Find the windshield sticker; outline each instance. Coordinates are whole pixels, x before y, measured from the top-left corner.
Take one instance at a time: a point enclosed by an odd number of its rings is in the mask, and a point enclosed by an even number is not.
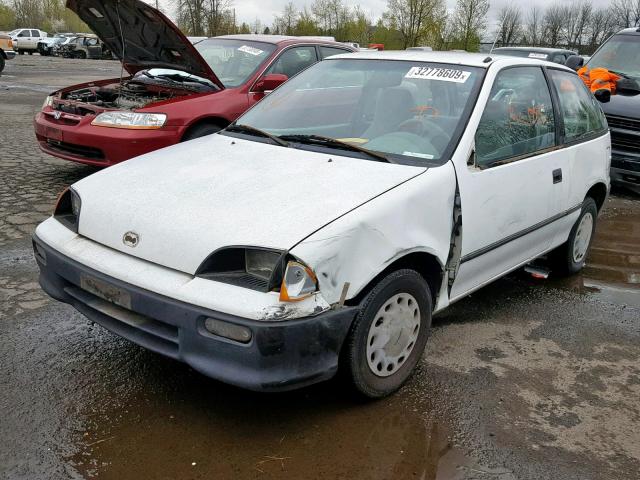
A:
[[[433,159],[435,158],[434,155],[429,154],[419,153],[406,151],[402,153],[402,155],[432,160]]]
[[[414,79],[436,80],[459,83],[465,83],[471,75],[471,71],[466,71],[454,69],[426,67],[412,67],[405,76],[405,78]]]
[[[531,53],[527,56],[530,58],[540,59],[544,59],[543,60],[548,58],[548,56],[547,54],[539,53]]]
[[[256,56],[257,56],[263,53],[263,50],[245,45],[244,45],[236,49],[239,51],[250,54]]]

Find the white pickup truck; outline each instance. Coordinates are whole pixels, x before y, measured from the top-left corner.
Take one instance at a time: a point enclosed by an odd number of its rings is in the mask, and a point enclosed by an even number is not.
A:
[[[22,28],[11,31],[9,34],[15,45],[15,50],[21,55],[26,52],[30,54],[30,55],[37,51],[39,41],[48,37],[48,33],[38,29],[32,28]]]

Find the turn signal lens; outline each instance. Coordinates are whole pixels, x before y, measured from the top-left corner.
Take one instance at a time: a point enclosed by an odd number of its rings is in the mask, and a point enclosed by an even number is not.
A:
[[[298,262],[290,261],[287,265],[280,292],[280,301],[287,302],[293,302],[302,300],[313,294],[317,289],[317,278],[310,268]]]

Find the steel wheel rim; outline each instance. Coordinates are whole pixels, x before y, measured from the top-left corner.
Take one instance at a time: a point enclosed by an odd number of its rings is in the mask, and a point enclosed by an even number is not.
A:
[[[579,263],[585,259],[590,243],[593,231],[593,227],[594,221],[592,213],[587,213],[582,217],[575,235],[573,246],[573,258],[574,262]]]
[[[388,299],[377,312],[371,324],[368,332],[366,353],[368,365],[372,373],[380,377],[388,377],[397,372],[406,362],[415,347],[420,330],[421,316],[420,308],[415,297],[407,293],[399,293]]]

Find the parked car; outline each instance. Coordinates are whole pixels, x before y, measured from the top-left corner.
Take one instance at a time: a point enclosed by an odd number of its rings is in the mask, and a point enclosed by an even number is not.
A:
[[[530,59],[443,52],[388,52],[336,55],[309,68],[272,93],[220,133],[152,153],[80,180],[62,195],[53,216],[37,228],[34,239],[35,253],[41,272],[40,283],[52,297],[72,305],[96,323],[151,350],[185,362],[208,376],[253,390],[286,390],[329,379],[341,366],[360,392],[371,397],[384,397],[400,387],[418,363],[428,338],[432,316],[479,288],[547,253],[556,271],[574,273],[583,269],[599,213],[609,191],[610,137],[602,110],[576,73],[564,67]]]
[[[429,52],[433,51],[433,48],[429,46],[416,46],[414,47],[409,47],[405,49],[408,51],[418,51]]]
[[[612,144],[612,153],[611,172],[612,182],[640,194],[640,29],[632,28],[623,30],[608,39],[594,54],[586,64],[588,69],[599,68],[605,68],[623,77],[623,81],[618,83],[616,94],[611,97],[610,101],[602,105],[611,130]],[[572,57],[569,62],[573,68],[578,69],[585,63],[582,57]]]
[[[496,54],[520,57],[534,58],[564,65],[569,57],[578,54],[574,51],[565,49],[553,48],[531,47],[501,47],[499,48],[495,48],[492,53]]]
[[[16,52],[14,51],[14,47],[12,39],[9,35],[0,34],[0,74],[4,69],[6,60],[11,60],[15,58]]]
[[[133,20],[123,25],[123,35],[94,15],[93,11],[115,11],[117,1],[78,0],[69,4],[123,62],[130,76],[76,85],[57,91],[48,97],[41,112],[35,118],[36,136],[43,151],[63,159],[100,166],[108,166],[151,151],[218,131],[234,120],[248,108],[290,77],[326,56],[352,51],[350,47],[338,43],[314,39],[266,35],[234,35],[208,39],[193,45],[166,16],[141,1],[136,0],[119,4],[120,12]],[[142,47],[151,35],[163,38],[163,42]],[[125,40],[124,58],[121,37]]]
[[[62,33],[60,34],[56,34],[52,37],[47,37],[40,40],[37,44],[37,50],[40,55],[45,56],[52,56],[55,46],[62,44],[67,38],[76,36],[78,34],[68,33]]]
[[[14,47],[18,54],[23,55],[25,52],[31,55],[37,51],[37,45],[39,41],[48,36],[47,32],[38,29],[30,28],[21,28],[12,31],[9,33],[14,43]]]
[[[102,59],[104,50],[103,45],[97,36],[93,35],[84,35],[75,37],[61,45],[58,51],[59,55],[65,58],[88,59]]]
[[[64,47],[74,40],[79,35],[73,35],[62,39],[58,42],[54,43],[52,47],[51,48],[51,55],[54,56],[62,56],[62,54]]]

